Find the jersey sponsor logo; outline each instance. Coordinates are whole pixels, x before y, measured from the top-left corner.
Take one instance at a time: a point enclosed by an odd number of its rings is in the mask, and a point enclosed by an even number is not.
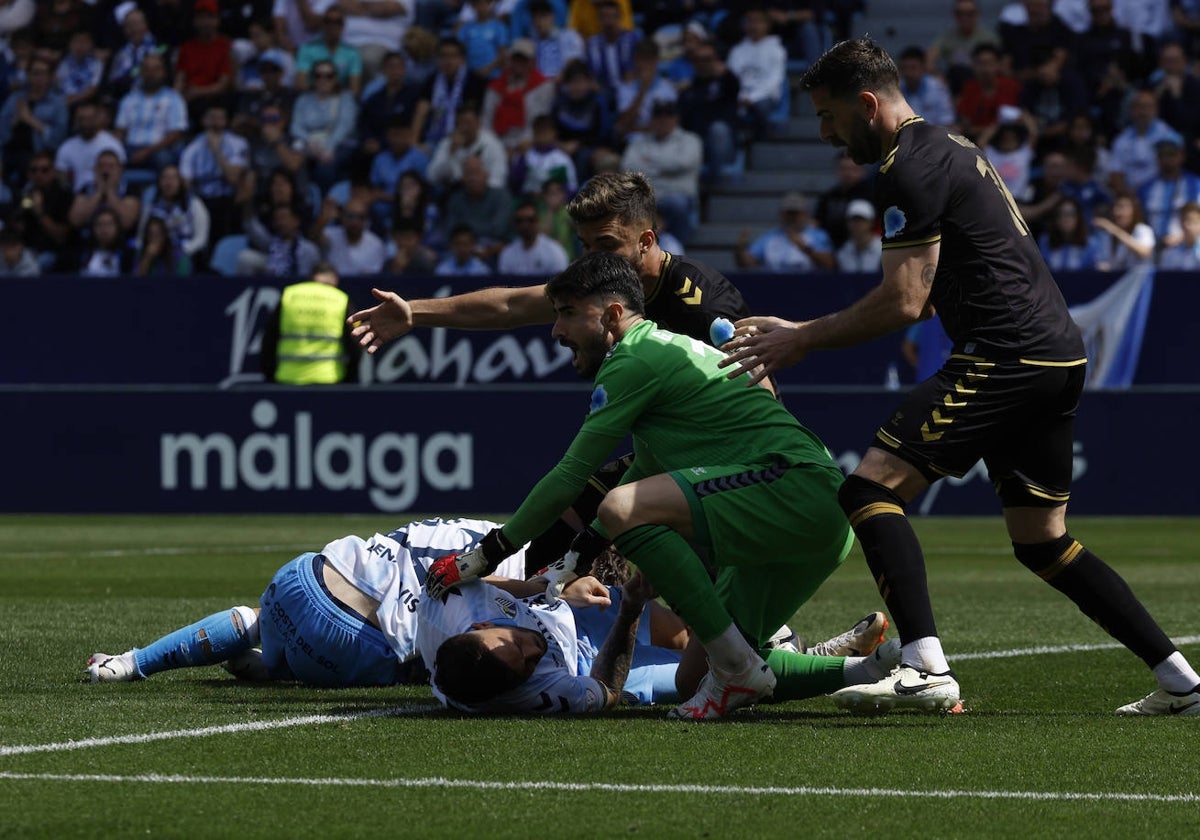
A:
[[[893,205],[885,210],[883,215],[884,229],[884,238],[888,239],[893,238],[903,232],[907,223],[907,218],[905,213],[898,207]]]
[[[437,490],[470,489],[474,486],[474,436],[440,431],[422,441],[416,434],[383,433],[369,440],[365,434],[344,432],[334,429],[318,435],[311,412],[295,412],[290,429],[275,428],[280,412],[270,399],[259,399],[252,407],[250,420],[257,431],[241,438],[219,431],[203,435],[194,432],[166,433],[159,435],[160,489],[167,491],[209,491],[211,470],[215,466],[217,489],[225,493],[247,489],[262,493],[304,491],[319,487],[334,491],[362,491],[378,511],[395,512],[410,508],[425,484]]]
[[[605,407],[608,402],[608,394],[603,384],[596,386],[591,396],[589,414],[593,413]]]

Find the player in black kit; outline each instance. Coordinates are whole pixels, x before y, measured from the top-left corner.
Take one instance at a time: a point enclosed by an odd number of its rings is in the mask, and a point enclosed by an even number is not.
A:
[[[837,44],[813,64],[802,79],[819,119],[822,139],[845,148],[858,164],[880,161],[875,200],[883,226],[882,284],[846,309],[807,322],[755,317],[739,321],[726,363],[736,375],[760,366],[751,381],[799,361],[811,350],[848,346],[872,339],[938,313],[955,346],[940,372],[915,388],[878,432],[862,461],[840,490],[840,498],[903,642],[903,664],[879,683],[842,689],[833,696],[840,706],[861,712],[907,707],[933,711],[961,709],[959,687],[937,636],[920,545],[904,513],[904,506],[941,476],[961,476],[982,457],[997,491],[1018,560],[1077,604],[1080,610],[1146,662],[1160,687],[1142,700],[1118,708],[1118,714],[1200,714],[1200,677],[1144,608],[1120,576],[1068,534],[1065,518],[1073,465],[1073,422],[1087,367],[1080,333],[1009,191],[983,153],[966,138],[922,121],[900,93],[896,66],[885,51],[866,38]]]
[[[721,273],[685,256],[671,255],[660,248],[653,228],[656,211],[653,189],[643,174],[623,172],[599,174],[588,180],[567,206],[586,252],[605,251],[625,257],[640,274],[645,294],[646,318],[669,330],[709,343],[709,325],[720,316],[734,322],[751,314],[741,294]],[[450,297],[408,301],[393,292],[371,291],[382,303],[351,315],[352,332],[369,353],[418,326],[451,327],[478,329],[504,329],[533,324],[552,324],[556,313],[544,294],[544,284],[514,288],[489,288]]]

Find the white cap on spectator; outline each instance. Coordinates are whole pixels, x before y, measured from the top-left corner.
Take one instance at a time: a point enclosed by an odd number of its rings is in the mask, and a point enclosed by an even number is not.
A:
[[[875,211],[872,205],[869,201],[862,199],[856,199],[849,202],[846,212],[846,218],[862,218],[873,222],[875,218]]]

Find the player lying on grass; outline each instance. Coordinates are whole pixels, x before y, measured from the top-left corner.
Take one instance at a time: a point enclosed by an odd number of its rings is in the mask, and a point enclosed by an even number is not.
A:
[[[843,687],[843,663],[779,662],[776,668],[763,659],[764,645],[843,561],[854,539],[836,496],[844,477],[823,444],[764,389],[742,387],[717,367],[724,355],[709,344],[664,330],[645,318],[642,284],[633,268],[619,255],[592,252],[549,281],[545,291],[557,315],[551,334],[574,353],[574,365],[581,376],[595,379],[589,411],[578,434],[554,470],[539,482],[506,525],[489,533],[475,550],[435,562],[426,578],[426,592],[435,599],[461,582],[493,571],[527,539],[546,530],[626,435],[632,435],[635,454],[632,467],[600,504],[598,521],[573,544],[572,558],[584,569],[610,536],[618,551],[636,565],[696,636],[681,666],[681,688],[696,674],[696,693],[670,713],[673,718],[713,719],[774,693],[777,684],[797,678],[815,695]]]
[[[367,541],[351,535],[329,543],[320,554],[305,553],[281,567],[263,594],[260,608],[241,606],[217,612],[142,647],[115,656],[99,653],[90,658],[87,671],[93,682],[120,682],[141,679],[168,669],[223,664],[238,677],[261,679],[297,680],[317,686],[385,685],[426,680],[416,649],[421,582],[429,565],[440,556],[472,547],[497,523],[474,519],[432,520],[411,523]],[[656,603],[650,603],[639,642],[640,656],[647,658],[648,671],[642,675],[640,657],[628,688],[646,703],[653,699],[651,687],[655,681],[673,687],[673,676],[660,667],[679,660],[682,621]],[[564,594],[583,593],[571,610],[579,627],[580,649],[594,655],[617,613],[584,606],[598,582],[582,581]],[[880,642],[886,623],[882,613],[873,613],[839,636],[815,646],[811,652],[825,656],[870,651]],[[499,575],[520,576],[527,551],[550,551],[542,546],[525,546],[498,569]],[[536,595],[545,583],[495,578],[493,582],[520,596]],[[621,598],[610,590],[593,599],[600,603]],[[608,566],[613,580],[625,564]]]

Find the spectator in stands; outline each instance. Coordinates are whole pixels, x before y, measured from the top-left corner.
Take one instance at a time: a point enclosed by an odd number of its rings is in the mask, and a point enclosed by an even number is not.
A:
[[[711,43],[707,30],[699,22],[691,21],[683,29],[680,38],[681,47],[678,55],[660,65],[661,74],[680,91],[686,90],[694,78],[696,71],[696,53],[700,46]]]
[[[153,216],[146,220],[139,238],[133,265],[133,275],[138,276],[186,276],[192,274],[192,266],[190,258],[172,237],[164,220]]]
[[[1070,166],[1065,155],[1060,152],[1050,152],[1043,158],[1041,175],[1033,179],[1031,194],[1028,198],[1017,197],[1018,208],[1026,222],[1037,235],[1047,229],[1053,212],[1066,196],[1064,189]]]
[[[58,90],[63,96],[69,108],[76,108],[80,103],[92,101],[96,96],[103,78],[104,63],[96,53],[94,39],[91,31],[84,29],[72,32],[67,53],[59,64],[55,73],[55,83]]]
[[[926,62],[925,51],[917,46],[909,46],[901,52],[898,63],[901,91],[915,112],[931,124],[945,126],[955,126],[957,121],[950,92],[945,83],[939,78],[926,72]]]
[[[369,206],[365,200],[352,196],[340,209],[332,199],[327,198],[323,204],[321,215],[314,225],[314,238],[322,250],[325,259],[343,276],[359,276],[375,274],[382,270],[386,257],[384,243],[368,228]]]
[[[421,91],[421,87],[407,78],[407,65],[403,53],[393,51],[386,54],[382,60],[383,85],[370,92],[363,100],[359,112],[358,132],[361,150],[368,155],[373,155],[388,147],[387,135],[391,126],[403,121],[412,127]],[[413,142],[418,141],[414,135]]]
[[[488,187],[501,188],[506,185],[508,176],[508,157],[503,145],[493,131],[483,126],[478,106],[475,102],[468,102],[459,107],[453,131],[439,142],[430,160],[427,172],[429,180],[436,186],[444,190],[451,190],[463,180],[465,161],[472,158],[480,159],[488,173]]]
[[[506,60],[506,50],[510,39],[508,28],[495,17],[495,0],[468,0],[475,19],[462,23],[456,33],[464,48],[467,65],[471,72],[484,79],[490,80],[497,77]]]
[[[420,26],[412,25],[406,32],[401,42],[401,52],[405,56],[407,78],[421,91],[437,72],[436,57],[440,38],[433,32]]]
[[[787,54],[778,36],[770,34],[770,25],[765,9],[751,6],[743,15],[742,24],[745,36],[730,52],[727,60],[728,66],[740,82],[740,103],[743,109],[743,118],[756,139],[765,135],[771,113],[779,106],[782,97],[787,94],[784,88],[786,77]]]
[[[511,238],[511,212],[513,203],[511,195],[504,186],[491,186],[491,179],[485,164],[480,157],[468,157],[462,164],[462,176],[460,185],[452,191],[446,201],[444,226],[448,232],[464,225],[470,227],[480,252],[489,262]]]
[[[233,56],[236,69],[234,84],[240,100],[249,92],[262,90],[267,84],[263,77],[263,70],[268,64],[280,73],[274,78],[280,88],[293,89],[295,84],[295,61],[292,53],[278,46],[274,33],[267,23],[257,20],[249,23],[249,40],[238,40],[233,43]]]
[[[973,75],[973,51],[980,43],[990,43],[998,47],[1000,41],[999,36],[992,28],[979,24],[980,16],[977,0],[954,0],[952,7],[954,20],[953,25],[942,33],[926,51],[926,65],[928,69],[944,78],[952,93],[957,96],[961,92],[963,83]]]
[[[87,31],[91,28],[92,10],[91,5],[80,0],[41,0],[31,28],[40,54],[54,64],[66,53],[71,35],[77,31]]]
[[[780,226],[761,235],[751,243],[748,231],[742,230],[734,253],[739,268],[759,268],[778,273],[798,273],[832,269],[835,264],[834,250],[828,234],[814,223],[810,215],[809,198],[798,192],[789,192],[782,197],[780,204]]]
[[[257,64],[259,83],[255,88],[243,91],[238,95],[231,121],[231,129],[252,141],[258,136],[262,125],[262,113],[269,107],[274,107],[277,113],[292,113],[297,94],[295,90],[284,83],[286,70],[277,50],[259,57]]]
[[[326,263],[316,263],[302,275],[307,279],[285,286],[278,305],[264,324],[260,361],[265,381],[289,385],[327,385],[357,381],[361,350],[350,334],[347,316],[353,310],[348,295],[338,287],[339,278],[335,268]]]
[[[1086,151],[1091,154],[1095,163],[1093,168],[1095,176],[1101,183],[1108,183],[1111,167],[1111,154],[1099,132],[1096,123],[1088,112],[1074,115],[1070,120],[1062,149],[1065,154],[1070,155],[1075,152]]]
[[[384,59],[388,53],[397,50],[413,17],[415,0],[344,0],[340,4],[347,18],[342,41],[358,50],[362,63],[364,79],[370,79],[379,74]]]
[[[1200,88],[1200,79],[1188,64],[1187,57],[1180,45],[1173,43],[1162,44],[1158,68],[1149,78],[1149,82],[1158,99],[1158,111],[1161,118],[1183,137],[1184,148],[1188,151],[1188,162],[1195,167],[1200,167]]]
[[[635,27],[631,0],[569,0],[569,9],[565,27],[578,31],[585,41],[595,35],[604,32],[609,6],[615,7],[617,22],[622,29],[633,31]]]
[[[880,270],[882,257],[882,241],[875,227],[875,211],[870,201],[863,199],[854,199],[847,207],[845,216],[848,238],[835,253],[837,271],[845,273],[876,273]]]
[[[427,83],[418,102],[414,122],[414,133],[429,148],[433,148],[443,139],[450,136],[454,129],[458,111],[467,102],[480,103],[487,88],[485,80],[469,71],[466,64],[463,46],[458,40],[451,38],[442,38],[437,47],[437,72]]]
[[[319,67],[329,64],[333,65],[339,86],[346,91],[353,101],[357,99],[362,86],[363,71],[361,58],[357,50],[342,40],[345,24],[345,15],[340,6],[335,4],[327,8],[321,17],[321,34],[300,47],[297,54],[297,86],[301,91],[314,87],[313,78]]]
[[[422,242],[423,230],[415,224],[406,223],[398,225],[393,225],[391,233],[392,249],[386,268],[388,273],[400,275],[411,275],[432,274],[437,264],[437,254]]]
[[[1037,64],[1034,75],[1023,86],[1020,99],[1021,108],[1036,121],[1036,147],[1039,158],[1051,149],[1059,149],[1064,143],[1070,118],[1076,114],[1086,112],[1089,100],[1088,94],[1075,71],[1051,58]]]
[[[72,233],[69,214],[72,203],[72,193],[62,185],[55,171],[53,157],[49,151],[34,153],[29,162],[26,181],[15,220],[15,226],[27,248],[32,252],[45,273],[53,270],[58,264]]]
[[[659,73],[660,50],[653,38],[638,42],[634,49],[634,70],[631,78],[618,85],[615,93],[616,111],[615,132],[618,139],[630,142],[635,134],[649,130],[652,111],[659,103],[674,103],[679,95],[676,88]]]
[[[1112,170],[1110,176],[1113,189],[1127,189],[1135,193],[1155,176],[1157,169],[1156,146],[1161,139],[1176,139],[1180,136],[1166,123],[1158,117],[1158,101],[1153,91],[1145,90],[1136,93],[1129,106],[1130,124],[1114,138],[1111,147]]]
[[[185,148],[181,156],[179,170],[189,189],[203,201],[212,220],[211,237],[215,241],[240,229],[235,211],[235,195],[249,164],[249,145],[245,139],[227,129],[227,112],[223,105],[210,105],[203,114],[203,130]]]
[[[0,144],[3,148],[3,167],[5,172],[20,175],[25,172],[33,153],[44,150],[53,151],[61,144],[67,133],[69,115],[65,101],[53,88],[52,65],[46,59],[34,58],[29,66],[26,90],[10,94],[0,109]],[[10,181],[11,186],[20,186]]]
[[[581,182],[594,173],[592,158],[597,151],[607,149],[611,144],[612,113],[608,100],[599,87],[586,64],[580,61],[572,61],[568,65],[558,86],[551,112],[557,127],[560,145],[572,158]]]
[[[571,261],[580,256],[581,246],[574,225],[566,208],[568,197],[565,185],[556,178],[551,178],[544,183],[540,192],[538,203],[540,223],[540,229],[562,246]]]
[[[1090,225],[1095,217],[1108,212],[1113,200],[1112,195],[1101,181],[1095,176],[1095,156],[1089,149],[1080,149],[1066,155],[1066,173],[1059,190],[1064,197],[1076,199],[1081,208],[1086,222]]]
[[[41,275],[41,267],[38,260],[30,249],[26,247],[17,231],[10,228],[0,229],[0,276],[11,277],[32,277]]]
[[[771,31],[779,35],[787,51],[788,56],[807,68],[824,50],[826,39],[825,15],[827,7],[836,6],[839,0],[768,0],[765,4]]]
[[[1039,235],[1038,242],[1042,255],[1053,272],[1088,270],[1095,268],[1098,254],[1097,244],[1092,235],[1091,227],[1081,205],[1076,199],[1068,197],[1059,202],[1053,213],[1052,220],[1046,231]]]
[[[1169,0],[1114,0],[1114,15],[1117,21],[1128,28],[1132,32],[1134,49],[1139,53],[1141,69],[1137,76],[1140,82],[1155,68],[1158,51],[1171,27],[1171,18],[1169,8]]]
[[[257,116],[258,130],[250,135],[249,164],[238,191],[238,202],[244,206],[251,202],[263,199],[267,193],[271,174],[280,169],[284,170],[295,183],[296,189],[303,193],[310,191],[303,143],[291,139],[288,129],[288,112],[275,103],[263,107]]]
[[[219,13],[217,0],[197,0],[193,10],[194,35],[180,46],[176,60],[175,86],[188,105],[190,121],[195,125],[201,121],[206,110],[213,105],[228,107],[233,90],[234,73],[231,41],[219,32]]]
[[[128,12],[121,23],[122,31],[124,35],[124,43],[112,58],[109,67],[105,93],[115,97],[121,97],[128,93],[137,79],[144,61],[149,54],[161,54],[164,50],[148,27],[145,13],[140,9],[135,7]]]
[[[546,182],[553,179],[565,186],[567,192],[574,194],[579,184],[574,163],[569,155],[559,147],[556,127],[553,118],[548,115],[541,115],[533,121],[533,141],[529,148],[514,159],[510,174],[510,184],[513,194],[520,196],[533,196],[540,192]]]
[[[121,236],[125,237],[131,233],[138,221],[140,210],[140,199],[128,193],[120,160],[114,151],[102,151],[96,158],[93,181],[74,197],[67,219],[75,229],[85,231],[100,210],[111,210],[117,219]]]
[[[507,58],[502,73],[490,82],[483,102],[482,115],[483,124],[492,130],[510,153],[521,153],[532,143],[532,126],[535,119],[550,112],[555,92],[554,84],[534,67],[534,48],[532,40],[522,38],[514,40],[507,51]]]
[[[112,150],[123,163],[126,159],[125,150],[120,141],[109,132],[100,128],[99,106],[91,101],[82,103],[75,109],[75,123],[76,133],[64,141],[55,155],[55,168],[76,193],[92,181],[96,158],[102,150]]]
[[[176,53],[185,40],[194,34],[192,14],[192,4],[183,0],[139,0],[139,6],[146,13],[149,29],[154,32],[160,44],[164,47],[164,51]],[[120,0],[113,5],[119,5]]]
[[[1159,264],[1162,269],[1194,271],[1200,270],[1200,203],[1190,201],[1179,210],[1180,233],[1175,242],[1164,249],[1160,256]]]
[[[296,53],[300,47],[321,34],[323,15],[329,8],[337,4],[337,0],[273,0],[272,14],[275,37],[281,47],[291,53]]]
[[[386,148],[378,153],[372,161],[369,178],[374,192],[371,210],[373,220],[377,227],[385,229],[390,221],[392,205],[400,178],[405,172],[414,171],[424,177],[430,160],[414,142],[411,120],[404,116],[395,116],[387,129]]]
[[[420,231],[422,243],[431,247],[435,247],[444,241],[440,225],[440,217],[438,205],[433,196],[433,190],[426,180],[414,171],[410,170],[402,174],[398,182],[393,201],[391,226],[393,230],[402,227],[411,227]]]
[[[302,150],[308,162],[309,176],[324,190],[345,177],[345,167],[355,150],[355,129],[357,117],[357,106],[351,92],[340,90],[336,68],[332,62],[323,60],[312,65],[312,90],[305,91],[297,99],[289,130],[296,149]]]
[[[546,279],[566,269],[569,263],[568,255],[562,245],[539,230],[539,215],[536,202],[532,199],[525,199],[517,204],[513,216],[513,225],[517,236],[498,253],[497,273],[508,275],[534,276]]]
[[[168,165],[158,172],[154,189],[148,192],[141,211],[138,237],[139,241],[145,241],[145,229],[150,219],[159,219],[165,224],[170,238],[192,265],[207,251],[211,240],[215,245],[216,237],[210,237],[211,221],[208,210],[204,203],[185,183],[178,167],[174,165]]]
[[[622,83],[631,79],[634,74],[634,50],[640,39],[630,20],[626,19],[620,6],[612,0],[601,0],[595,3],[595,12],[598,22],[598,32],[589,36],[586,29],[577,29],[586,40],[587,61],[594,77],[601,89],[613,96]],[[590,4],[590,0],[582,0],[582,4]]]
[[[1013,196],[1021,199],[1028,198],[1035,158],[1035,148],[1038,128],[1036,120],[1028,112],[1017,108],[1017,113],[1010,118],[984,129],[976,140]]]
[[[819,195],[814,215],[817,223],[829,236],[834,248],[839,247],[847,241],[849,233],[846,221],[848,208],[856,200],[872,201],[874,191],[866,167],[855,162],[845,150],[839,150],[835,156],[835,184]]]
[[[972,139],[976,138],[983,129],[998,123],[1000,106],[1018,106],[1021,88],[1020,82],[1002,73],[1001,54],[992,43],[982,43],[976,47],[973,53],[973,77],[964,82],[957,104],[957,113],[965,134]]]
[[[1113,15],[1113,0],[1089,0],[1090,23],[1084,31],[1077,35],[1072,50],[1072,58],[1086,88],[1098,97],[1103,96],[1105,86],[1111,83],[1110,73],[1116,72],[1127,77],[1137,71],[1138,59],[1132,45],[1132,35],[1127,28],[1117,23]]]
[[[664,219],[666,228],[686,245],[690,242],[699,210],[699,179],[703,161],[702,141],[698,135],[680,128],[677,108],[674,102],[661,102],[654,106],[648,131],[640,133],[626,148],[621,165],[624,170],[644,173],[653,187],[658,209]]]
[[[271,227],[269,231],[257,218],[252,217],[247,227],[249,248],[237,256],[238,274],[249,274],[263,273],[274,277],[291,278],[310,274],[320,260],[320,250],[316,245],[301,235],[301,220],[295,208],[289,204],[277,204],[272,209]]]
[[[117,114],[115,136],[125,144],[129,167],[157,170],[168,164],[177,162],[182,140],[188,127],[188,117],[186,104],[178,92],[166,85],[166,66],[162,56],[153,52],[146,55],[142,61],[139,84],[121,99]]]
[[[482,276],[491,274],[491,269],[477,253],[477,243],[475,231],[467,224],[457,224],[448,231],[449,252],[435,268],[435,274],[443,276]]]
[[[1191,61],[1200,60],[1200,3],[1195,0],[1170,0],[1173,29],[1172,33],[1174,41],[1183,45],[1186,54]]]
[[[0,51],[0,58],[4,58],[7,62],[5,85],[0,91],[4,96],[22,91],[26,88],[28,80],[27,75],[30,64],[36,53],[36,47],[30,30],[25,29],[13,33],[9,38],[7,51]]]
[[[1181,138],[1175,137],[1162,139],[1156,144],[1157,170],[1155,177],[1142,186],[1138,193],[1146,218],[1158,241],[1165,244],[1179,233],[1179,213],[1184,204],[1200,202],[1200,176],[1184,168],[1184,151]],[[1200,98],[1193,103],[1193,107],[1200,107]]]
[[[1126,191],[1117,193],[1111,209],[1111,217],[1097,216],[1092,223],[1096,229],[1097,251],[1097,268],[1103,271],[1122,271],[1140,265],[1152,265],[1154,260],[1156,240],[1153,230],[1144,221],[1144,214],[1140,203],[1133,193]]]
[[[80,275],[95,277],[114,277],[129,274],[133,266],[133,253],[128,244],[125,232],[115,210],[111,207],[105,206],[95,212],[90,221],[90,233],[78,263]]]
[[[1035,77],[1038,67],[1047,61],[1054,61],[1060,68],[1067,62],[1074,44],[1074,33],[1061,19],[1052,12],[1051,0],[1023,0],[1027,15],[1024,23],[1014,24],[1002,20],[998,28],[1002,49],[1008,60],[1009,70],[1016,79],[1023,83]]]
[[[701,179],[708,184],[715,181],[725,168],[736,160],[738,151],[738,109],[740,82],[721,60],[714,45],[702,40],[693,48],[691,56],[693,71],[690,83],[680,92],[678,101],[681,126],[702,138],[704,147],[704,166]]]
[[[585,44],[578,32],[568,28],[558,28],[553,7],[548,0],[533,0],[528,5],[532,26],[532,37],[535,47],[535,63],[538,70],[543,76],[552,79],[558,79],[568,63],[575,59],[582,59],[585,55]]]

